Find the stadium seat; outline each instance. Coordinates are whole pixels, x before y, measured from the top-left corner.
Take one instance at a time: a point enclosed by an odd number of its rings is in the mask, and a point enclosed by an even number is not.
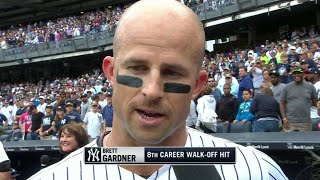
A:
[[[12,126],[7,126],[3,128],[6,130],[11,130],[12,128]]]
[[[11,139],[13,131],[14,130],[6,130],[5,133],[7,136],[8,134],[10,139]]]
[[[243,124],[240,122],[239,122],[235,124],[233,123],[231,123],[230,128],[230,133],[237,133],[248,132],[252,132],[252,123],[250,122],[246,122],[248,123]]]
[[[30,133],[28,133],[25,138],[25,140],[32,140]]]
[[[225,126],[223,122],[218,122],[217,125],[217,133],[229,133],[230,131],[230,126],[231,125]]]
[[[15,129],[14,131],[13,129],[12,138],[15,142],[16,141],[20,140],[22,137],[22,133],[20,129]]]
[[[10,140],[10,136],[6,134],[0,136],[0,141],[3,142],[9,142]]]

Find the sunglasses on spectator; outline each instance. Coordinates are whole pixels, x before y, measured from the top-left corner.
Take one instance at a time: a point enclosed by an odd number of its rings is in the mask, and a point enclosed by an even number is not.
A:
[[[210,82],[215,82],[213,81],[207,81]]]

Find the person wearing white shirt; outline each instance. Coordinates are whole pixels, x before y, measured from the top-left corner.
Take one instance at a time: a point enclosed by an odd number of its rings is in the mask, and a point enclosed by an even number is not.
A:
[[[9,105],[9,102],[5,101],[4,105],[5,106],[1,108],[1,113],[6,116],[6,117],[8,121],[8,125],[12,125],[13,121],[13,116],[14,118],[13,113],[13,107]]]
[[[98,106],[99,106],[94,100],[91,105],[91,109],[92,111],[86,113],[86,114],[83,121],[84,122],[83,126],[86,130],[88,134],[91,138],[95,138],[99,136],[100,136],[102,128],[103,122],[102,113],[101,115],[98,111]]]
[[[40,96],[39,99],[40,103],[37,107],[38,111],[44,113],[45,115],[45,109],[47,105],[47,103],[45,103],[45,97],[44,96]]]
[[[186,124],[188,127],[195,128],[195,127],[197,120],[196,105],[193,100],[191,100],[190,107],[190,111],[186,121]]]

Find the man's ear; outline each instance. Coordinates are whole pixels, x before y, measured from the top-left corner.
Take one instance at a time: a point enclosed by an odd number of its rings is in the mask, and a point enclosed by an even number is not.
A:
[[[205,70],[201,70],[198,78],[196,81],[196,84],[194,89],[193,90],[192,95],[192,99],[195,99],[199,94],[202,90],[206,83],[208,78],[208,75],[206,71]]]
[[[114,85],[115,80],[115,76],[114,69],[115,69],[114,64],[114,58],[110,56],[106,56],[103,61],[102,68],[105,75],[111,84],[112,85]]]

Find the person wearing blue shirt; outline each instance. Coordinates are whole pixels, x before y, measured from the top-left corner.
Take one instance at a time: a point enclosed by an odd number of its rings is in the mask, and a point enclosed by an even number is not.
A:
[[[78,123],[82,123],[81,117],[79,113],[75,112],[74,111],[74,104],[70,102],[68,102],[65,106],[66,111],[66,115],[70,117],[69,118],[72,120],[70,121],[74,121]]]
[[[248,89],[252,91],[250,92],[253,92],[253,83],[251,79],[247,74],[247,72],[246,67],[240,67],[239,70],[239,74],[242,79],[239,85],[238,98],[240,103],[241,102],[243,101],[243,96],[242,98],[243,91]]]
[[[244,124],[248,122],[253,122],[255,117],[250,111],[250,109],[252,101],[251,96],[252,98],[252,94],[251,90],[244,90],[243,93],[243,101],[240,105],[238,109],[238,114],[237,112],[236,119],[232,122],[235,124],[239,122],[242,122],[240,123]]]
[[[103,109],[102,115],[104,120],[105,124],[104,124],[107,130],[109,129],[110,130],[112,126],[113,122],[113,112],[114,110],[112,104],[112,92],[107,92],[106,94],[107,100],[107,104]]]

